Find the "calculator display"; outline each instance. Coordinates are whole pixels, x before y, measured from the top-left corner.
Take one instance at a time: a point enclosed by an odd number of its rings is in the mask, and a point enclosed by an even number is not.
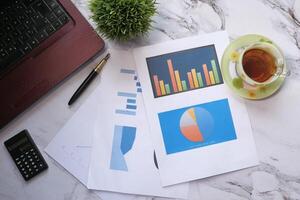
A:
[[[15,149],[17,147],[27,142],[28,142],[28,141],[27,137],[23,137],[25,138],[22,138],[14,143],[10,145],[7,147],[9,151],[11,151]]]

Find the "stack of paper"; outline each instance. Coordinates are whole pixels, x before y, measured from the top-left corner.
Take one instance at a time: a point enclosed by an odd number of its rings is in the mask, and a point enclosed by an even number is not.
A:
[[[119,196],[113,195],[129,194],[186,199],[188,194],[188,181],[194,180],[235,170],[256,165],[257,161],[249,120],[245,106],[241,100],[231,96],[224,85],[219,63],[220,57],[228,43],[228,37],[225,31],[211,34],[177,40],[148,47],[136,49],[132,52],[115,50],[110,50],[111,58],[103,70],[100,84],[87,101],[57,135],[46,149],[47,153],[64,167],[90,189],[99,190],[102,198],[131,198],[131,195]]]

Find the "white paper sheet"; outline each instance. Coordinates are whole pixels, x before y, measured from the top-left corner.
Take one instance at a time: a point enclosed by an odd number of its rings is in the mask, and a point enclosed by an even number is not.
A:
[[[94,131],[94,125],[96,122],[96,118],[97,114],[95,111],[95,107],[97,107],[98,101],[101,97],[99,86],[90,96],[82,106],[78,110],[74,115],[57,134],[54,138],[48,145],[44,151],[55,160],[83,184],[86,186],[87,184],[90,156],[91,151],[92,139]],[[130,200],[134,199],[137,195],[132,195],[116,193],[112,192],[100,191],[94,191],[104,200],[120,200],[118,199]]]
[[[222,81],[221,73],[217,61],[221,62],[221,57],[229,41],[226,32],[218,32],[199,36],[181,39],[146,47],[135,49],[134,54],[138,73],[143,89],[143,95],[153,143],[156,152],[162,184],[166,186],[215,175],[256,165],[258,162],[250,124],[246,108],[242,100],[233,96]],[[217,67],[213,70],[214,63]]]
[[[160,181],[159,173],[154,160],[154,152],[152,144],[149,138],[149,131],[145,112],[142,98],[141,87],[135,73],[135,67],[131,52],[121,51],[110,51],[112,58],[103,71],[102,82],[102,88],[106,88],[102,92],[102,97],[99,101],[98,120],[95,129],[88,182],[88,188],[100,190],[116,191],[126,193],[166,197],[183,198],[187,198],[188,188],[188,184],[182,184],[170,187],[162,187]]]

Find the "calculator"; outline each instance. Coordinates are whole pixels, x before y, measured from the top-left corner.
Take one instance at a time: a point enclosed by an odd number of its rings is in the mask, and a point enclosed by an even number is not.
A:
[[[37,147],[27,130],[26,130],[21,131],[21,132],[4,142],[4,144],[13,159],[24,179],[27,181],[48,168],[48,166]]]

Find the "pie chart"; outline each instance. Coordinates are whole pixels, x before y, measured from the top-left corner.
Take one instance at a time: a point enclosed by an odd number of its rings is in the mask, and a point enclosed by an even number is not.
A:
[[[192,142],[203,142],[211,136],[213,132],[214,126],[214,120],[212,116],[206,109],[199,107],[194,107],[187,109],[182,115],[180,119],[180,130],[182,135],[188,140]]]

